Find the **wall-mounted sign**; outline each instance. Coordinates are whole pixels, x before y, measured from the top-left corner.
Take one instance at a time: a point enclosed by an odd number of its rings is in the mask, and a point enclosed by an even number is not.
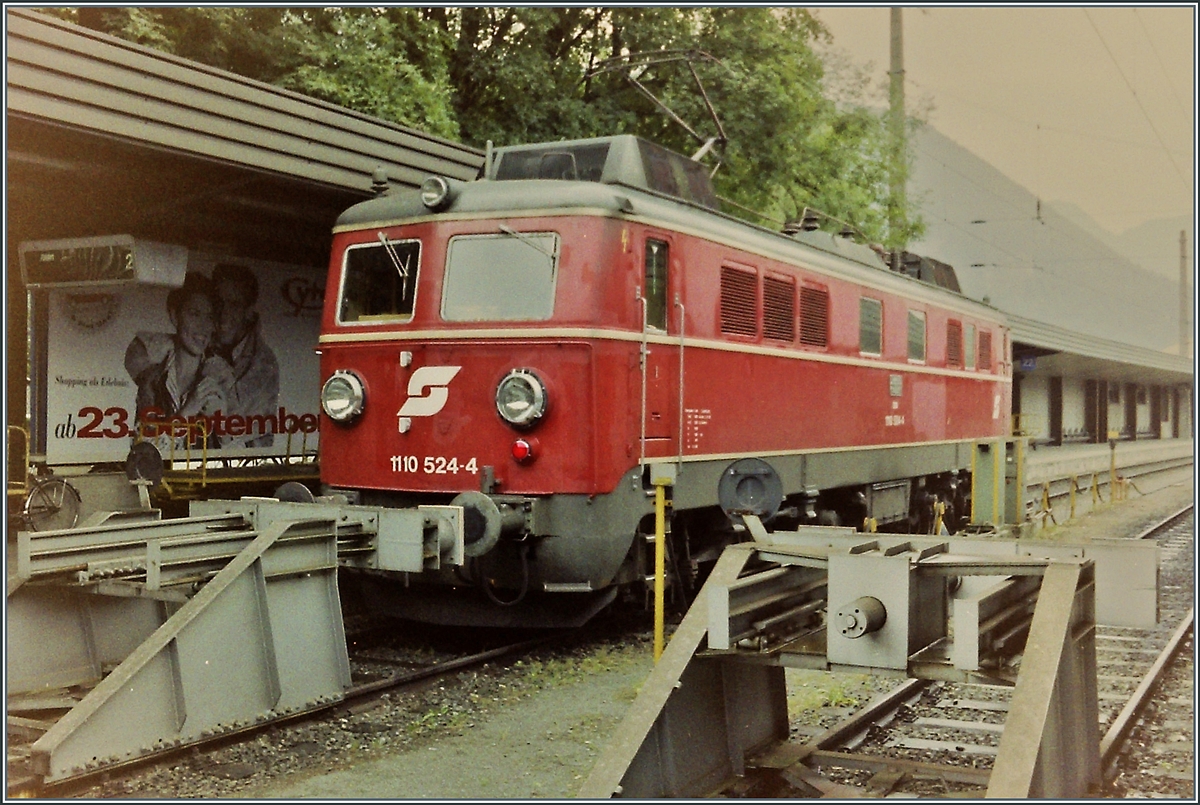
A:
[[[323,269],[193,254],[178,288],[141,284],[49,289],[46,401],[47,461],[52,464],[82,464],[123,461],[139,432],[169,458],[298,455],[316,448],[319,376],[316,348],[325,274]]]
[[[127,235],[45,241],[28,241],[20,245],[22,274],[26,285],[32,287],[91,287],[105,285],[135,283],[163,285],[177,287],[182,285],[189,255],[185,247],[135,239]]]

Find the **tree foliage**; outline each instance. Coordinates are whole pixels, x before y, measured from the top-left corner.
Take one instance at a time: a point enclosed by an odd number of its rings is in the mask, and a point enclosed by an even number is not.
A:
[[[403,7],[256,7],[84,7],[53,12],[88,26],[142,44],[475,146],[498,145],[634,133],[686,154],[694,152],[701,143],[657,107],[619,71],[592,72],[615,55],[697,50],[714,58],[652,64],[636,78],[703,138],[718,134],[691,70],[695,71],[729,138],[715,181],[722,196],[775,220],[798,217],[807,206],[853,224],[870,239],[895,247],[920,234],[920,218],[910,209],[903,232],[888,231],[889,154],[886,119],[863,103],[832,100],[824,65],[814,49],[830,35],[806,9],[750,7]]]

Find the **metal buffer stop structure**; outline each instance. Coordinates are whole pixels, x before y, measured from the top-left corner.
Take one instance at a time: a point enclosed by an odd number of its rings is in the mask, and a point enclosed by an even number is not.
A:
[[[933,680],[1015,686],[993,771],[879,760],[879,771],[928,773],[998,797],[1081,797],[1101,783],[1095,649],[1095,624],[1150,626],[1156,621],[1157,545],[1139,541],[1099,540],[1078,544],[983,537],[921,537],[858,533],[848,528],[816,526],[769,534],[758,514],[730,514],[754,539],[727,548],[578,796],[588,798],[699,797],[724,792],[748,773],[778,775],[800,789],[838,796],[838,785],[815,773],[813,767],[841,765],[849,758],[820,744],[790,744],[784,667],[883,674],[910,678],[914,693]]]
[[[32,777],[52,784],[341,700],[352,683],[337,583],[338,565],[411,572],[464,562],[461,506],[426,506],[405,510],[349,505],[333,500],[299,503],[267,498],[244,498],[240,501],[193,502],[189,518],[159,520],[157,511],[102,513],[78,529],[18,534],[17,577],[9,577],[7,604],[8,727],[34,739],[26,765]]]

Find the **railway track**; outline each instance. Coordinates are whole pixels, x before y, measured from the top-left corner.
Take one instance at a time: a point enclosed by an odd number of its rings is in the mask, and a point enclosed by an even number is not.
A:
[[[981,796],[985,793],[1007,714],[1013,688],[995,685],[934,682],[912,679],[898,684],[844,720],[808,740],[805,765],[784,774],[789,790],[772,792],[784,796],[862,797],[895,795],[912,797]],[[1098,627],[1096,639],[1101,758],[1107,796],[1135,796],[1150,791],[1189,797],[1195,788],[1190,773],[1193,741],[1193,700],[1191,652],[1181,650],[1192,642],[1194,546],[1194,510],[1189,505],[1135,537],[1160,540],[1159,625],[1152,629]]]
[[[906,681],[897,695],[809,742],[810,765],[822,774],[792,772],[783,796],[856,796],[867,795],[943,796],[951,792],[976,794],[986,788],[993,753],[987,751],[1000,740],[994,726],[1003,724],[1009,688]],[[355,684],[345,699],[264,725],[250,725],[237,733],[122,768],[116,767],[39,792],[43,796],[122,796],[121,789],[97,784],[170,763],[182,763],[215,775],[243,774],[256,765],[254,744],[270,744],[276,760],[306,750],[334,730],[302,725],[348,721],[342,732],[377,730],[379,723],[354,723],[355,714],[383,706],[394,724],[400,721],[393,706],[378,703],[415,687],[441,684],[439,678],[508,656],[513,660],[550,642],[522,640],[484,648],[463,646],[431,652],[426,641],[392,641],[393,631],[355,628],[353,617],[346,622]],[[1138,537],[1161,540],[1161,626],[1149,631],[1101,628],[1097,639],[1102,730],[1111,730],[1125,711],[1125,702],[1155,659],[1150,653],[1178,633],[1173,615],[1191,606],[1194,516],[1188,508]],[[1178,723],[1191,715],[1190,667],[1182,671],[1165,661],[1166,673],[1141,722],[1136,714],[1126,717],[1127,727],[1109,755],[1111,792],[1163,791],[1163,785],[1192,785],[1171,762],[1193,734]],[[243,760],[229,761],[230,753],[210,753],[214,748],[237,746]],[[402,717],[417,723],[427,714],[413,706]],[[11,786],[14,776],[11,763],[9,796],[34,793]],[[765,789],[748,789],[743,795],[765,795]],[[1166,718],[1165,727],[1149,724],[1155,718]],[[935,746],[917,744],[921,741],[941,741]],[[309,736],[298,739],[296,727]]]
[[[391,697],[456,673],[507,658],[513,660],[550,644],[568,642],[575,633],[560,633],[519,640],[469,652],[453,647],[431,648],[427,641],[396,639],[395,633],[378,627],[369,627],[347,634],[353,684],[341,698],[272,720],[251,723],[211,738],[172,748],[125,764],[110,766],[45,786],[26,767],[30,745],[74,702],[86,695],[86,690],[63,691],[59,708],[48,708],[45,695],[25,704],[18,700],[9,701],[7,796],[12,797],[62,797],[83,796],[115,778],[142,774],[151,769],[186,758],[193,759],[223,748],[251,741],[260,736],[277,733],[281,729],[343,717],[372,709],[380,699]]]
[[[1093,497],[1098,503],[1111,502],[1113,494],[1108,471],[1104,471],[1071,478],[1058,478],[1031,484],[1026,487],[1025,498],[1034,507],[1030,514],[1035,518],[1046,518],[1057,524],[1066,523],[1071,517],[1071,512],[1076,511],[1081,514],[1090,510]],[[1172,480],[1182,471],[1192,466],[1194,459],[1190,456],[1121,467],[1117,474],[1129,487],[1126,493],[1139,495],[1149,491],[1163,479]],[[1045,508],[1047,499],[1052,506]]]

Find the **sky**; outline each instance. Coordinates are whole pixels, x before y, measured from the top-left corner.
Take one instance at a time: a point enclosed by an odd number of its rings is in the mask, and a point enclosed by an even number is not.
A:
[[[926,107],[926,122],[1046,202],[1065,201],[1079,206],[1101,227],[1116,235],[1152,219],[1195,215],[1195,7],[1178,5],[1170,7],[905,7],[902,14],[906,104],[910,110]],[[885,89],[890,65],[890,12],[888,6],[858,6],[813,8],[833,36],[833,47],[858,65],[874,64],[869,74]]]

